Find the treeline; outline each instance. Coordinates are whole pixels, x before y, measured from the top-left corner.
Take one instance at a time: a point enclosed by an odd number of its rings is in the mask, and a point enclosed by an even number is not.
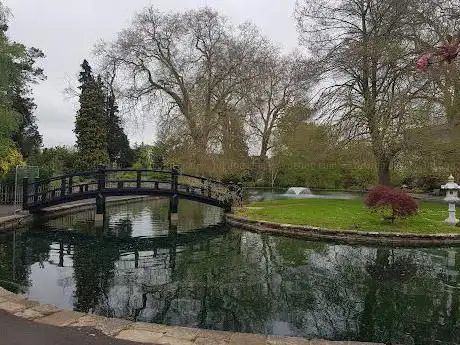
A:
[[[8,26],[9,12],[0,1],[0,181],[10,174],[12,168],[37,152],[42,144],[42,138],[38,131],[34,112],[36,105],[32,96],[31,85],[46,78],[42,69],[36,66],[36,61],[45,57],[43,51],[33,47],[29,48],[22,44],[11,40],[8,36]]]
[[[114,41],[98,45],[96,75],[85,60],[80,75],[80,108],[77,114],[75,131],[77,138],[75,165],[82,170],[101,165],[138,166],[160,168],[178,164],[184,172],[209,175],[226,180],[239,180],[253,185],[276,186],[303,185],[324,188],[349,188],[364,189],[376,184],[406,185],[427,190],[438,187],[451,172],[460,177],[459,159],[460,145],[460,73],[455,56],[459,49],[458,40],[445,38],[460,31],[460,0],[342,0],[326,4],[318,0],[301,0],[296,3],[295,16],[301,45],[309,54],[298,51],[287,53],[269,40],[250,22],[235,27],[229,20],[210,8],[163,13],[150,6],[140,11]],[[156,144],[133,153],[123,129],[121,118],[129,121],[134,114],[156,122]],[[415,66],[418,57],[440,45],[455,53],[454,58],[441,60],[426,73],[417,73]]]
[[[136,15],[131,25],[120,33],[117,39],[99,46],[98,54],[102,59],[101,69],[114,68],[120,97],[129,108],[155,111],[159,127],[157,144],[165,149],[165,162],[178,164],[196,173],[206,173],[226,179],[238,179],[264,185],[309,185],[327,188],[367,187],[374,184],[406,184],[420,187],[436,185],[450,173],[460,173],[457,163],[458,159],[459,93],[459,72],[455,61],[443,61],[429,74],[416,73],[415,64],[419,56],[442,42],[448,34],[458,32],[459,1],[431,0],[416,1],[412,0],[341,0],[328,5],[316,0],[297,1],[295,13],[301,45],[309,51],[308,58],[297,51],[285,54],[250,24],[232,26],[226,18],[210,8],[174,13],[162,13],[150,6]]]

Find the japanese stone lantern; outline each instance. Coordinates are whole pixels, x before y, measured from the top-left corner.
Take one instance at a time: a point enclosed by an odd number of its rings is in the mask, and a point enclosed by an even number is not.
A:
[[[460,201],[458,195],[458,191],[460,187],[454,180],[454,178],[451,174],[448,179],[448,183],[441,186],[442,190],[446,190],[446,196],[444,199],[449,205],[449,217],[444,221],[452,226],[456,225],[459,221],[456,217],[456,202]]]

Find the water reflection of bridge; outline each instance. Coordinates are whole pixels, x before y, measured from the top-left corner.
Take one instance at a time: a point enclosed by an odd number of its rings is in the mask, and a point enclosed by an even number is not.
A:
[[[460,294],[457,275],[460,270],[460,248],[434,248],[424,249],[352,247],[266,236],[245,232],[231,231],[220,237],[212,237],[214,233],[200,243],[184,241],[175,247],[161,244],[152,247],[142,244],[137,253],[117,240],[112,242],[109,235],[94,231],[84,235],[84,230],[74,239],[56,233],[54,237],[43,239],[23,233],[19,235],[17,248],[18,282],[29,274],[32,263],[43,263],[45,269],[39,278],[57,279],[55,274],[45,275],[50,258],[54,269],[58,264],[60,253],[64,253],[63,264],[74,269],[54,270],[66,273],[68,286],[72,291],[72,307],[80,311],[150,322],[198,326],[205,328],[216,327],[229,330],[264,332],[276,321],[291,328],[296,334],[310,338],[341,338],[352,337],[358,340],[385,343],[405,343],[401,337],[407,334],[414,339],[409,343],[422,344],[459,344],[458,322]],[[5,267],[15,262],[4,254],[11,250],[10,242],[3,241],[8,247],[0,242],[0,253],[4,259]],[[42,284],[44,289],[52,285],[52,281]],[[127,237],[128,232],[120,231],[121,237]],[[104,238],[108,238],[107,246],[102,245]]]
[[[200,243],[206,240],[221,236],[229,231],[229,227],[224,224],[218,224],[190,231],[178,232],[176,226],[171,226],[167,236],[149,237],[130,237],[116,236],[105,233],[96,233],[86,234],[80,231],[70,230],[62,230],[30,231],[25,234],[28,238],[51,242],[59,245],[59,262],[58,266],[63,266],[64,256],[72,253],[71,248],[87,246],[105,248],[110,248],[118,253],[118,256],[123,256],[127,254],[134,254],[134,268],[139,268],[139,252],[152,252],[155,257],[159,250],[165,249],[175,251],[177,247],[187,245],[192,245],[196,243]]]

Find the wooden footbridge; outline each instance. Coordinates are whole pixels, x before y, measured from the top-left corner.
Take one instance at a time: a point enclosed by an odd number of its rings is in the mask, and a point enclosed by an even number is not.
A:
[[[81,172],[49,178],[30,180],[25,178],[23,182],[23,209],[33,213],[37,213],[48,207],[86,199],[96,199],[97,213],[101,214],[105,212],[105,196],[157,196],[170,198],[170,213],[177,213],[178,199],[185,199],[219,207],[229,212],[234,204],[241,202],[242,194],[242,189],[240,184],[220,182],[210,178],[180,173],[176,166],[169,170],[133,169],[109,169],[101,168],[96,171]]]

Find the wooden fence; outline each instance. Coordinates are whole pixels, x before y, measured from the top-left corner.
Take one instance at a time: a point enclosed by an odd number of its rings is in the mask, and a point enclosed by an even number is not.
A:
[[[14,185],[1,185],[0,183],[0,205],[11,205],[15,203],[20,204],[22,203],[22,188],[18,188],[16,192],[17,194],[15,199],[15,189]]]

